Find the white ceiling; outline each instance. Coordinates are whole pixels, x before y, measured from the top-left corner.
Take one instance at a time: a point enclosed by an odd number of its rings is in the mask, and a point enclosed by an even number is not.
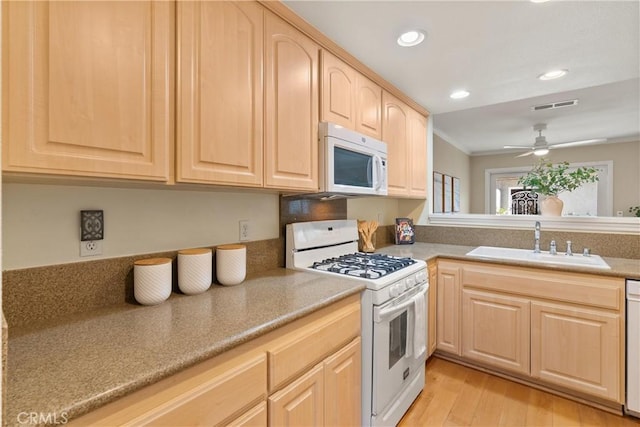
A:
[[[431,112],[436,133],[467,153],[478,154],[499,150],[506,144],[533,144],[536,134],[532,126],[541,121],[549,126],[544,134],[550,144],[590,138],[607,138],[614,142],[640,139],[640,1],[570,1],[556,0],[537,4],[526,0],[506,1],[284,1],[289,7],[368,66]],[[403,48],[396,44],[397,37],[403,31],[417,28],[427,32],[426,41],[417,47]],[[578,106],[548,111],[532,112],[530,106],[575,98],[579,100]],[[568,75],[558,80],[540,81],[536,76],[553,69],[569,69]],[[471,91],[471,96],[462,100],[451,100],[449,94],[460,87]]]

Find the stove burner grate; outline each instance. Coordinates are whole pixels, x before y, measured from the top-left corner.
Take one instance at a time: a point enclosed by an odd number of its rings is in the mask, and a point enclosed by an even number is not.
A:
[[[311,268],[319,270],[343,274],[370,279],[376,279],[399,270],[415,263],[414,259],[403,257],[398,257],[382,254],[355,253],[326,259],[318,262],[314,262]]]

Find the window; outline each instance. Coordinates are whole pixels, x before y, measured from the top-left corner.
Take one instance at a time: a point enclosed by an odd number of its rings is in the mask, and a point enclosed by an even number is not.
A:
[[[599,172],[599,181],[595,183],[587,183],[572,192],[565,192],[557,195],[564,203],[564,216],[613,216],[613,161],[600,161],[598,162],[576,163],[570,163],[570,169],[585,166],[595,167]],[[489,169],[485,171],[486,186],[485,201],[485,213],[502,214],[513,214],[513,200],[512,193],[523,188],[518,183],[519,177],[525,175],[531,168],[527,166],[513,168]],[[494,207],[493,211],[489,210],[490,205]]]

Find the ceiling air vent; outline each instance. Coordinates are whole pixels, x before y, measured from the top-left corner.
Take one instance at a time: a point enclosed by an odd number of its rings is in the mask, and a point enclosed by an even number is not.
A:
[[[557,102],[539,105],[531,107],[532,111],[537,111],[553,109],[574,106],[578,104],[578,98],[573,100],[561,101]]]

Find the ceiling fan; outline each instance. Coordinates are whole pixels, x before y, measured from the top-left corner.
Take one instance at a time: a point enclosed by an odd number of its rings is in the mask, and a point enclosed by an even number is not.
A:
[[[515,157],[520,157],[532,155],[541,156],[547,155],[550,149],[562,148],[606,141],[606,138],[589,139],[585,140],[572,141],[554,144],[548,144],[545,136],[542,135],[542,131],[546,130],[547,126],[543,123],[532,126],[534,131],[538,132],[538,135],[535,139],[533,146],[511,145],[505,145],[504,149],[523,149],[528,151]]]

